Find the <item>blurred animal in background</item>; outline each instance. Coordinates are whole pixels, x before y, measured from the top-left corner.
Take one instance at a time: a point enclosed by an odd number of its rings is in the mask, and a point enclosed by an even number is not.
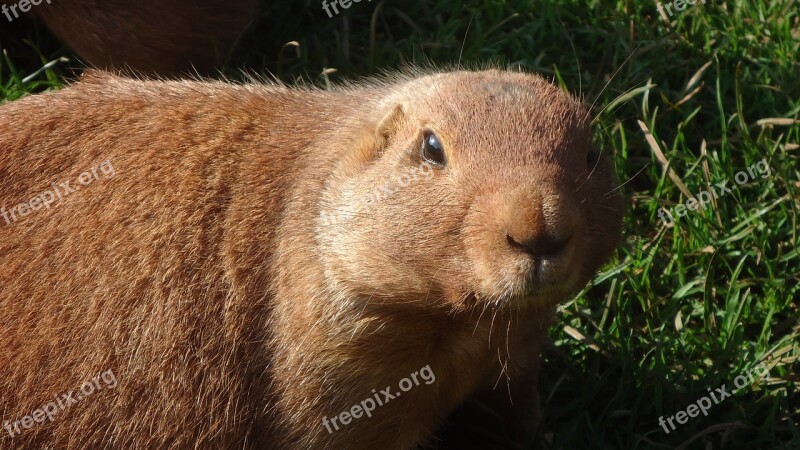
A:
[[[147,75],[176,75],[195,71],[206,72],[223,63],[238,39],[257,16],[257,0],[21,0],[16,3],[5,0],[0,3],[0,22],[16,20],[26,14],[38,16],[56,36],[69,46],[89,65],[97,68],[126,70]]]

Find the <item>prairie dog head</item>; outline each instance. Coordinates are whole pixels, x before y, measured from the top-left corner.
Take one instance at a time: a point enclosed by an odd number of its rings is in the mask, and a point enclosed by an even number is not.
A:
[[[344,153],[326,183],[320,199],[320,213],[316,231],[328,283],[338,291],[352,297],[437,307],[461,307],[476,302],[492,302],[499,305],[551,307],[582,287],[616,247],[621,231],[621,201],[611,192],[616,186],[611,162],[592,147],[586,111],[579,102],[538,76],[493,70],[480,72],[457,72],[426,76],[396,85],[365,120],[371,122]]]

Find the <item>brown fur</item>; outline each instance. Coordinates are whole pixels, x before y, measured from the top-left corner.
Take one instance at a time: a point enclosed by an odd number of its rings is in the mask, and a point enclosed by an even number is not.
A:
[[[118,387],[93,394],[51,421],[39,424],[12,439],[0,428],[0,448],[413,448],[429,439],[449,414],[471,397],[494,407],[514,436],[524,440],[536,422],[536,381],[540,348],[556,304],[582,287],[615,247],[620,231],[620,202],[608,195],[615,185],[609,161],[586,168],[589,134],[585,111],[580,104],[537,76],[493,70],[405,76],[327,91],[270,85],[185,81],[134,81],[96,73],[61,91],[27,97],[0,107],[0,205],[8,208],[109,159],[117,173],[69,196],[56,208],[39,211],[10,226],[0,221],[0,420],[15,420],[99,373],[113,368]],[[419,166],[422,129],[435,130],[447,152],[448,166],[332,223],[322,218],[348,210],[391,178]],[[419,386],[330,435],[321,418],[334,416],[429,364],[437,381]],[[521,243],[547,232],[570,237],[558,257],[534,257],[509,244],[508,233]]]
[[[33,7],[32,12],[39,16],[53,32],[89,64],[99,68],[133,69],[137,72],[162,75],[186,72],[196,69],[206,71],[215,65],[222,63],[229,54],[230,48],[256,16],[257,0],[54,0],[49,5],[43,0],[41,5]]]

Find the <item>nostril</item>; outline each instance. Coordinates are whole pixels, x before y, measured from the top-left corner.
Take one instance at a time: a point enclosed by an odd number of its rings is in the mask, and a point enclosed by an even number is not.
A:
[[[507,233],[507,240],[510,245],[533,256],[539,257],[554,254],[563,249],[569,240],[569,236],[565,237],[560,237],[545,233],[523,239],[518,239]]]

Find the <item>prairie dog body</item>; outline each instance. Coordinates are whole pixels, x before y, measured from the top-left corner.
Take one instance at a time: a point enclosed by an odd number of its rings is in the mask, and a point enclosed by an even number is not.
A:
[[[428,441],[451,413],[470,398],[479,399],[507,419],[508,432],[523,441],[535,424],[539,351],[556,304],[580,288],[613,250],[620,234],[620,202],[605,195],[615,186],[609,163],[591,152],[586,113],[579,103],[537,76],[492,70],[399,76],[382,82],[323,91],[267,85],[233,85],[217,82],[133,81],[95,73],[65,90],[25,98],[0,107],[0,208],[27,202],[30,212],[0,227],[0,308],[6,325],[0,330],[0,420],[15,420],[101,371],[113,370],[118,385],[85,398],[53,421],[37,424],[14,437],[0,433],[2,447],[223,448],[414,448]],[[437,381],[422,383],[363,416],[331,428],[325,422],[426,366]],[[30,209],[33,196],[100,166],[99,175],[49,208]],[[113,165],[113,177],[104,175],[101,164]],[[388,179],[398,180],[395,189],[383,189]],[[417,169],[425,176],[398,178]]]

